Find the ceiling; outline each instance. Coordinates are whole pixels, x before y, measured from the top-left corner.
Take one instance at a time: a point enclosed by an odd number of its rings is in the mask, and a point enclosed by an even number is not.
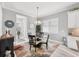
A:
[[[49,15],[62,11],[65,9],[67,9],[67,7],[68,7],[76,3],[77,2],[6,2],[4,3],[7,7],[16,9],[22,11],[28,15],[34,17],[36,17],[37,13],[36,11],[37,11],[36,7],[38,6],[39,7],[38,14],[39,17],[43,17]]]

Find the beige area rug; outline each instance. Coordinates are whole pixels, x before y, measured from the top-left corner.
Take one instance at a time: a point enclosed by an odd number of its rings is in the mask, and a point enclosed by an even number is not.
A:
[[[48,48],[47,50],[45,44],[44,46],[43,44],[41,48],[37,48],[36,51],[36,53],[34,48],[33,46],[31,52],[29,49],[29,45],[30,44],[26,43],[23,44],[24,48],[19,50],[17,50],[15,51],[16,57],[50,57],[50,56],[56,49],[59,45],[59,43],[53,42],[49,44]]]

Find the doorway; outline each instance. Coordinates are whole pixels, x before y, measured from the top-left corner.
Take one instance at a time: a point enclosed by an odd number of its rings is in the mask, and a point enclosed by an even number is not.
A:
[[[22,40],[26,40],[27,38],[27,17],[20,15],[16,15],[16,38],[17,40],[21,39]]]

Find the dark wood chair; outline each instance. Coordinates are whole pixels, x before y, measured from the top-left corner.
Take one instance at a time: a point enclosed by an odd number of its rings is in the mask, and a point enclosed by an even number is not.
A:
[[[10,53],[12,58],[13,56],[14,58],[14,48],[13,47],[14,37],[11,37],[7,38],[1,38],[0,41],[0,57],[5,57],[6,55],[6,51],[8,50],[12,51]]]
[[[43,32],[39,32],[39,34],[38,32],[36,36],[41,38],[42,37],[44,33]]]
[[[31,51],[31,47],[36,43],[34,43],[35,39],[35,35],[28,35],[29,41],[30,49]]]
[[[35,48],[35,52],[36,52],[36,48],[40,48],[42,44],[40,41],[42,39],[36,38],[36,36],[35,35],[28,35],[29,38],[30,51],[31,51],[31,48],[32,46]],[[37,42],[38,42],[38,43]],[[37,43],[37,44],[36,43]]]
[[[42,44],[46,44],[46,48],[48,49],[48,46],[49,34],[43,34],[42,43]]]

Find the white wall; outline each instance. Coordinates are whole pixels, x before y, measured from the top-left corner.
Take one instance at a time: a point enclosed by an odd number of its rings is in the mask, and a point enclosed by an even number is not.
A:
[[[0,37],[2,34],[2,6],[0,4]]]

